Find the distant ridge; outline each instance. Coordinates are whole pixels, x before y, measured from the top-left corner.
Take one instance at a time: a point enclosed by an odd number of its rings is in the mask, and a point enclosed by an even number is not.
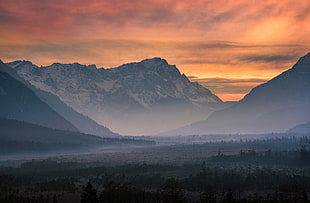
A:
[[[301,133],[303,134],[310,133],[310,122],[305,123],[301,124],[295,126],[287,131],[289,132],[287,133]]]
[[[207,134],[225,134],[248,133],[259,133],[284,132],[298,124],[310,121],[310,52],[308,54],[300,58],[296,64],[290,69],[286,71],[269,81],[252,89],[250,93],[248,94],[239,102],[226,109],[214,112],[209,118],[175,130],[164,133],[162,135]]]

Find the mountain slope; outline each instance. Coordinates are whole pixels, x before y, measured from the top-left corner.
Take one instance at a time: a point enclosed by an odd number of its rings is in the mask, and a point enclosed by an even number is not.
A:
[[[297,125],[292,128],[288,130],[288,133],[310,133],[310,122],[306,123]]]
[[[103,137],[112,137],[119,136],[119,134],[113,133],[109,129],[105,127],[100,125],[94,121],[83,115],[75,111],[60,100],[57,96],[43,90],[36,88],[27,81],[21,78],[12,68],[8,67],[3,63],[1,66],[1,71],[9,74],[17,80],[25,85],[34,92],[37,97],[41,100],[47,104],[54,110],[64,118],[75,126],[79,131],[83,133],[95,135]]]
[[[215,133],[219,134],[234,133],[258,133],[279,132],[283,132],[298,124],[308,122],[310,118],[310,53],[300,59],[291,69],[282,73],[266,83],[253,88],[251,92],[247,95],[239,102],[229,108],[219,111],[213,113],[207,120],[203,120],[167,133],[168,134],[206,134]]]
[[[62,129],[63,130],[78,131],[73,125],[58,114],[50,107],[39,99],[33,92],[23,84],[12,77],[7,73],[2,71],[2,66],[6,66],[0,61],[0,116],[6,118],[20,120],[25,121],[52,128]]]
[[[112,129],[123,134],[144,135],[154,134],[164,130],[174,129],[187,123],[197,121],[206,118],[209,114],[215,110],[223,108],[227,105],[222,102],[218,97],[214,95],[207,89],[196,83],[190,82],[186,76],[181,74],[177,68],[173,65],[169,65],[164,59],[156,58],[144,60],[138,63],[132,63],[123,65],[116,68],[106,69],[102,68],[98,69],[93,65],[87,66],[76,63],[72,64],[63,64],[55,63],[46,67],[38,67],[27,61],[18,61],[8,64],[15,69],[19,75],[38,88],[48,91],[58,96],[66,103],[78,111],[86,115],[100,123],[103,123]]]
[[[100,136],[101,137],[117,137],[122,136],[117,133],[112,132],[111,130],[104,126],[100,125],[91,119],[79,113],[64,103],[56,96],[52,94],[45,91],[40,90],[40,89],[33,90],[37,96],[51,107],[58,113],[63,117],[70,122],[82,133],[83,133]]]

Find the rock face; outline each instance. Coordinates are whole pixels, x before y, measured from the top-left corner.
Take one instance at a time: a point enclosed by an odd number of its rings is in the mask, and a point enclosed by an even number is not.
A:
[[[16,61],[9,64],[12,67],[25,79],[38,88],[45,90],[57,95],[66,103],[78,111],[122,134],[137,135],[148,135],[158,133],[162,131],[176,128],[180,126],[206,118],[212,112],[225,106],[221,100],[207,89],[197,83],[190,82],[186,76],[181,74],[175,65],[169,65],[164,59],[158,58],[144,60],[138,63],[132,63],[123,65],[116,68],[107,69],[101,68],[97,69],[94,65],[87,66],[76,63],[72,64],[63,64],[55,63],[46,67],[38,67],[27,61]]]
[[[269,81],[252,89],[250,93],[244,97],[241,101],[226,109],[212,113],[208,119],[200,121],[191,125],[169,132],[168,134],[206,134],[215,133],[219,134],[244,133],[259,133],[284,132],[296,125],[310,121],[310,53],[303,57],[290,69],[286,71]]]

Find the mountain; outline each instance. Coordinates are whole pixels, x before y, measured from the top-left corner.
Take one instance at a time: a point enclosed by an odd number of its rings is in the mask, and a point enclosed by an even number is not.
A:
[[[66,131],[48,128],[32,124],[26,122],[8,119],[0,118],[0,155],[18,154],[33,153],[42,155],[42,153],[58,153],[78,152],[92,150],[99,148],[114,146],[118,148],[123,145],[128,146],[137,145],[135,146],[155,144],[154,142],[141,140],[112,138],[104,138],[92,135],[83,134],[78,132]]]
[[[119,134],[113,133],[109,129],[105,127],[100,125],[94,121],[87,117],[75,111],[70,107],[61,101],[57,96],[43,90],[36,88],[27,81],[23,79],[11,68],[2,63],[0,67],[0,71],[8,73],[12,77],[25,85],[34,92],[34,93],[39,99],[47,104],[62,117],[74,125],[77,130],[83,133],[95,135],[103,137],[112,137],[119,136]]]
[[[76,111],[67,105],[63,102],[56,96],[48,92],[35,88],[34,92],[40,99],[46,103],[51,107],[58,113],[63,117],[74,125],[79,131],[79,132],[88,134],[95,135],[102,137],[117,137],[122,136],[117,133],[112,132],[110,129],[102,125],[100,125],[93,120]]]
[[[48,127],[53,128],[72,131],[79,131],[71,123],[66,120],[56,112],[52,108],[42,101],[25,85],[15,79],[3,70],[6,65],[0,61],[0,117],[25,121]]]
[[[147,59],[137,63],[131,63],[110,69],[98,68],[94,65],[85,66],[77,63],[71,64],[65,64],[55,63],[49,66],[43,67],[39,67],[27,61],[16,61],[8,64],[17,71],[19,75],[36,87],[54,94],[60,97],[62,101],[74,108],[77,111],[93,119],[99,123],[107,125],[113,130],[122,134],[139,135],[149,135],[176,128],[180,126],[206,118],[214,110],[221,109],[227,106],[216,96],[207,89],[197,83],[192,82],[173,65],[169,65],[166,60],[159,58]]]
[[[163,134],[175,135],[188,134],[224,134],[247,133],[258,133],[281,132],[285,132],[293,126],[310,121],[310,53],[302,57],[301,57],[295,65],[290,69],[286,71],[269,81],[252,89],[250,93],[244,97],[241,101],[226,109],[215,112],[206,119],[178,129]]]
[[[297,125],[292,128],[288,130],[288,133],[310,133],[310,122],[308,122],[306,123]]]

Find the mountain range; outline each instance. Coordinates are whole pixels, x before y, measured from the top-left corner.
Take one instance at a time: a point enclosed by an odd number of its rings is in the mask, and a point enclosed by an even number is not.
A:
[[[56,96],[38,89],[23,79],[11,68],[0,61],[0,152],[1,156],[26,154],[59,153],[69,153],[83,152],[106,147],[137,146],[154,144],[155,142],[123,137],[112,132],[107,128],[98,124],[87,117],[75,111],[64,103]]]
[[[227,103],[223,102],[209,90],[197,83],[192,82],[173,65],[169,65],[166,60],[159,58],[147,59],[137,63],[131,63],[108,69],[98,68],[94,65],[68,64],[55,63],[49,66],[37,66],[28,61],[17,61],[8,63],[14,73],[23,78],[24,83],[32,87],[38,96],[74,126],[80,126],[84,123],[80,121],[80,125],[76,125],[76,120],[81,116],[88,121],[92,119],[101,124],[105,125],[122,134],[137,135],[149,135],[153,134],[168,135],[217,134],[254,134],[278,132],[285,132],[297,125],[310,122],[310,53],[299,59],[297,63],[290,69],[282,73],[269,81],[254,88],[241,100],[235,103]],[[92,121],[93,125],[90,129],[96,129],[99,125]],[[84,124],[84,131],[88,125]],[[67,103],[72,109],[66,106]],[[82,115],[87,115],[90,119]],[[107,132],[111,132],[104,128]]]
[[[115,68],[106,69],[102,68],[98,68],[94,65],[82,65],[77,63],[69,64],[65,64],[55,63],[49,66],[43,67],[39,67],[28,61],[17,61],[8,63],[20,76],[38,88],[49,92],[56,95],[64,102],[70,106],[75,110],[89,117],[99,123],[107,126],[114,131],[122,134],[135,135],[147,135],[154,134],[179,127],[208,117],[211,112],[221,109],[230,105],[221,101],[217,96],[211,93],[211,91],[197,83],[192,82],[173,65],[169,65],[166,60],[159,58],[142,60],[141,62],[125,64]]]
[[[290,69],[282,73],[269,81],[254,88],[240,101],[230,107],[213,113],[206,119],[178,129],[164,133],[165,135],[204,134],[236,134],[241,133],[245,134],[249,133],[254,134],[261,133],[280,132],[284,132],[296,125],[305,123],[310,121],[310,52],[308,54],[300,58],[296,64]]]

